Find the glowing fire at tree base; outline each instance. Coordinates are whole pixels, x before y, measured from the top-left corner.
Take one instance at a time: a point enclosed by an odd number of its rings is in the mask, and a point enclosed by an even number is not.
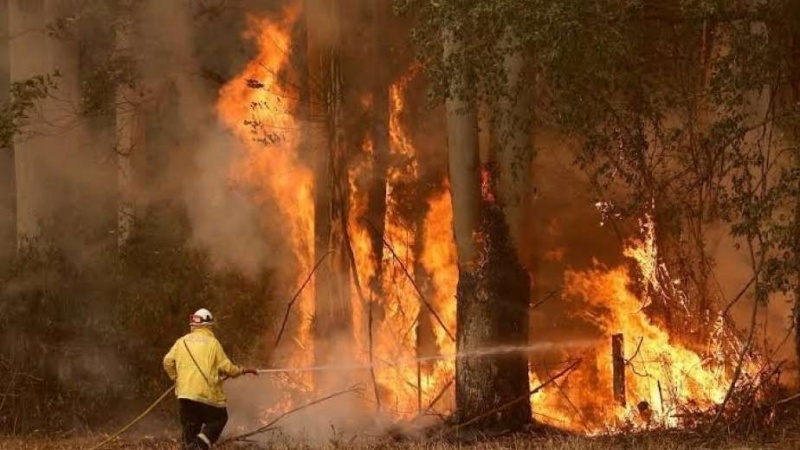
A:
[[[367,207],[367,196],[358,180],[370,171],[371,142],[364,140],[362,163],[350,165],[350,195],[347,220],[357,275],[368,305],[351,288],[353,357],[359,363],[381,362],[383,366],[354,375],[352,381],[375,385],[374,391],[365,388],[360,406],[368,416],[378,408],[395,421],[432,413],[445,414],[453,413],[455,360],[442,360],[416,365],[396,365],[392,361],[415,360],[420,354],[420,337],[426,329],[435,354],[455,354],[453,335],[456,325],[456,261],[452,230],[452,208],[447,184],[428,198],[412,200],[417,204],[403,204],[402,188],[419,182],[417,151],[403,124],[405,90],[409,79],[404,78],[391,87],[391,161],[386,182],[385,248],[376,252],[368,227],[362,220]],[[568,271],[565,275],[565,307],[595,327],[604,344],[581,356],[585,359],[577,371],[531,397],[535,419],[554,425],[591,434],[627,426],[679,426],[682,409],[709,407],[722,401],[731,382],[731,362],[703,356],[689,349],[649,319],[641,307],[646,303],[629,290],[632,281],[625,267],[607,268],[599,265],[587,271]],[[314,188],[311,166],[301,159],[297,97],[281,76],[291,71],[288,60],[292,45],[289,32],[300,12],[289,8],[281,20],[252,19],[248,37],[258,44],[259,52],[255,59],[220,91],[218,110],[221,121],[241,140],[239,159],[230,176],[235,184],[252,192],[254,201],[265,205],[265,227],[280,223],[295,263],[278,276],[288,286],[300,285],[321,255],[314,255]],[[289,337],[275,353],[276,363],[290,367],[311,366],[315,344],[311,326],[315,308],[312,287],[300,296],[290,318]],[[281,402],[272,406],[273,411],[290,409],[318,390],[309,374],[283,375],[276,382],[284,388]],[[628,401],[622,407],[613,394],[611,336],[620,332],[624,337],[622,352],[626,373],[624,389]],[[652,236],[628,249],[626,254],[635,257],[645,277],[659,265]],[[412,221],[401,210],[425,211]],[[534,388],[542,381],[532,372],[530,382]],[[382,253],[380,262],[371,257]]]

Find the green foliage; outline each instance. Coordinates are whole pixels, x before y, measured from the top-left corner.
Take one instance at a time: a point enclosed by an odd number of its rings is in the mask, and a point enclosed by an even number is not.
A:
[[[636,218],[648,213],[656,218],[661,237],[671,237],[674,248],[665,247],[687,272],[677,275],[699,281],[696,296],[704,296],[701,285],[712,265],[707,259],[703,229],[713,224],[725,223],[733,237],[751,250],[758,298],[765,300],[773,293],[798,290],[799,223],[798,214],[800,114],[800,8],[793,1],[651,0],[607,1],[499,0],[395,0],[396,12],[415,18],[414,38],[421,58],[433,78],[434,101],[444,99],[454,79],[466,77],[467,94],[497,98],[502,79],[502,56],[511,50],[498,44],[504,29],[518,34],[532,68],[527,77],[536,90],[534,109],[538,126],[552,127],[582,143],[577,163],[589,174],[600,201],[607,201],[608,213],[621,218]],[[466,42],[460,52],[442,61],[442,33],[449,28]]]
[[[14,139],[32,110],[38,101],[46,98],[52,90],[56,88],[56,81],[59,76],[57,72],[51,75],[38,75],[22,81],[13,82],[10,89],[9,100],[0,107],[0,148],[10,149]]]
[[[112,1],[82,0],[79,7],[78,19],[68,27],[75,33],[80,35],[79,59],[81,63],[81,89],[83,100],[83,114],[88,117],[111,117],[121,101],[136,102],[135,98],[117,98],[118,88],[127,87],[131,93],[135,92],[140,75],[135,57],[136,53],[134,48],[121,48],[120,35],[126,35],[127,45],[134,46],[136,31],[129,17],[135,14],[135,6],[132,2],[116,0]]]

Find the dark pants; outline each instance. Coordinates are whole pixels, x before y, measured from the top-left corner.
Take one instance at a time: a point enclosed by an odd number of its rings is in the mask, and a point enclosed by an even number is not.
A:
[[[199,436],[201,432],[212,444],[218,440],[227,422],[228,416],[226,408],[220,408],[185,399],[179,399],[179,406],[180,418],[184,448],[188,450],[207,450],[210,446]]]

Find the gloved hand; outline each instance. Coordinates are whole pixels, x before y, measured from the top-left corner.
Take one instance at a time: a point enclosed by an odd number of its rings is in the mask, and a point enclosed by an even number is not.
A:
[[[245,374],[258,375],[258,370],[253,368],[245,368],[242,373],[243,375]]]

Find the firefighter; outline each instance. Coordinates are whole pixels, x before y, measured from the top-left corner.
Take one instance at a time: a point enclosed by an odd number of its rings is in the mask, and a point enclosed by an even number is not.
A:
[[[163,360],[163,366],[170,379],[175,382],[175,392],[179,402],[179,411],[183,442],[185,450],[207,450],[218,440],[228,420],[225,395],[221,383],[228,378],[233,378],[246,374],[258,375],[258,371],[254,369],[246,369],[231,363],[213,332],[214,318],[207,309],[200,309],[189,317],[191,332],[177,340]]]

